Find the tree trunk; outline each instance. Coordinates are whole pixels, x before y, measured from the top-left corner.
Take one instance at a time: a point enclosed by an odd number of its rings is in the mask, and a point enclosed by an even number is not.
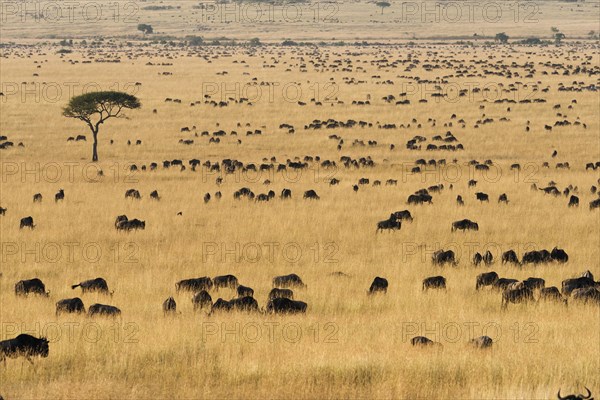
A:
[[[98,161],[97,146],[97,132],[93,132],[93,151],[92,162],[96,162]]]

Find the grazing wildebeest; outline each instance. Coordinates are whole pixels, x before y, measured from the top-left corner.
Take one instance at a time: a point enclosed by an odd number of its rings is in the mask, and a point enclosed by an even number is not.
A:
[[[589,209],[592,210],[598,208],[600,208],[600,198],[595,200],[594,200],[589,203]]]
[[[445,251],[443,250],[439,250],[435,252],[434,252],[432,256],[432,261],[434,265],[452,264],[455,265],[457,264],[454,251],[450,250]]]
[[[464,201],[461,195],[458,195],[456,201],[457,201],[457,205],[462,206],[464,206]]]
[[[461,231],[471,230],[478,231],[479,228],[477,223],[472,221],[468,219],[464,219],[462,220],[456,221],[452,223],[452,226],[451,231],[453,232],[457,230],[463,230]]]
[[[290,189],[283,189],[280,196],[281,199],[288,199],[292,197],[292,193]]]
[[[545,287],[545,280],[542,278],[530,277],[523,281],[524,286],[535,290],[536,289],[541,289]]]
[[[523,256],[522,263],[525,264],[531,264],[529,263],[537,264],[550,262],[552,260],[551,255],[547,250],[542,250],[538,251],[534,251],[526,252]]]
[[[276,298],[287,298],[293,300],[294,296],[293,291],[290,289],[285,289],[273,288],[270,292],[268,296],[268,300],[272,300]]]
[[[201,309],[205,307],[212,306],[212,298],[206,290],[202,290],[194,295],[192,298],[193,307],[195,312],[199,308]]]
[[[195,292],[203,290],[209,290],[213,287],[213,283],[210,277],[203,277],[197,278],[185,279],[180,281],[175,284],[177,293],[183,290],[186,291],[191,291]]]
[[[211,197],[210,193],[207,193],[205,194],[203,199],[204,203],[208,203],[211,199]]]
[[[505,278],[498,278],[492,285],[493,288],[497,290],[505,290],[507,289],[512,285],[519,282],[517,279]]]
[[[115,317],[121,315],[121,311],[118,307],[108,305],[100,304],[94,304],[89,307],[88,312],[88,316],[92,317],[97,315],[100,316],[111,316]]]
[[[41,193],[37,193],[35,194],[34,194],[33,198],[33,202],[41,202],[43,197]]]
[[[128,217],[125,215],[118,215],[115,221],[115,228],[118,229],[120,224],[125,221],[128,221]]]
[[[573,195],[571,195],[569,200],[568,207],[578,207],[579,205],[579,199],[577,196]]]
[[[29,227],[30,229],[34,229],[35,225],[34,224],[33,218],[30,216],[26,217],[25,217],[20,220],[20,229],[24,228],[25,227]]]
[[[593,287],[589,287],[583,288],[573,290],[572,294],[572,298],[575,300],[580,301],[584,303],[592,302],[600,304],[600,291]]]
[[[160,200],[160,197],[157,190],[155,190],[150,193],[150,198],[156,200]]]
[[[135,189],[128,189],[125,194],[125,198],[141,199],[141,196],[139,191]]]
[[[408,197],[407,202],[409,204],[422,204],[427,203],[432,204],[432,196],[428,194],[424,193],[419,193],[421,194],[413,194]]]
[[[85,309],[83,301],[80,298],[76,297],[77,298],[63,299],[56,303],[56,314],[57,316],[64,312],[65,313],[85,313]]]
[[[307,303],[301,301],[297,301],[286,298],[274,298],[268,302],[266,309],[269,313],[283,314],[290,313],[305,313],[307,308]]]
[[[502,308],[506,309],[509,303],[516,303],[532,301],[534,300],[532,288],[526,286],[520,281],[521,285],[515,288],[510,288],[503,291],[502,296]]]
[[[60,200],[64,200],[65,194],[64,196],[64,191],[65,190],[61,189],[55,194],[55,202],[62,201]]]
[[[377,233],[384,230],[397,230],[401,229],[401,221],[397,220],[394,214],[391,214],[389,218],[386,220],[380,221],[377,223],[377,227],[376,232]]]
[[[508,199],[506,194],[504,193],[499,196],[498,203],[503,203],[508,204]]]
[[[175,314],[176,312],[176,302],[173,297],[169,297],[164,301],[162,306],[163,310],[163,313],[165,316],[169,314]]]
[[[561,391],[559,388],[558,394],[557,392],[558,400],[594,400],[591,396],[591,392],[586,386],[585,388],[587,392],[588,393],[584,396],[583,394],[575,395],[569,395],[562,397],[561,395]]]
[[[237,291],[238,297],[253,297],[254,293],[254,291],[252,288],[241,285],[240,284],[237,288]]]
[[[33,364],[31,357],[33,356],[48,357],[49,351],[49,341],[45,338],[39,338],[26,334],[21,334],[16,337],[17,338],[0,341],[0,360],[6,364],[6,357],[15,358],[20,357],[25,357],[29,362]]]
[[[375,277],[369,289],[369,294],[383,293],[387,293],[388,283],[387,279],[379,277]]]
[[[493,256],[492,254],[488,249],[485,254],[484,254],[482,258],[484,263],[487,265],[491,265],[493,262]]]
[[[483,260],[483,256],[478,252],[476,252],[473,257],[473,264],[477,266],[480,265]]]
[[[494,284],[499,278],[497,273],[493,271],[490,272],[482,273],[477,276],[476,279],[476,290],[479,290],[481,287],[486,286],[490,286]]]
[[[489,202],[489,195],[485,193],[481,192],[477,192],[476,195],[476,199],[480,201],[481,202]]]
[[[233,308],[233,304],[221,298],[218,298],[216,302],[212,305],[210,313],[212,314],[212,313],[221,311],[225,311],[227,312],[232,310]]]
[[[117,230],[131,231],[132,230],[139,230],[137,229],[144,230],[145,228],[145,221],[142,221],[138,219],[133,219],[131,220],[121,220],[117,225]]]
[[[411,339],[411,342],[412,346],[426,347],[435,346],[440,348],[441,349],[443,347],[441,343],[432,341],[432,340],[426,337],[422,336],[416,336]]]
[[[413,218],[409,210],[401,210],[403,211],[398,211],[393,213],[392,215],[397,219],[395,220],[404,221],[408,221],[412,222],[413,220]]]
[[[513,264],[520,264],[517,255],[515,251],[511,249],[507,251],[502,254],[502,264],[510,263]]]
[[[493,343],[493,340],[488,336],[480,336],[480,337],[472,339],[469,343],[474,347],[480,349],[486,349],[491,347]]]
[[[598,286],[598,283],[592,279],[587,277],[580,277],[576,278],[568,279],[562,281],[562,293],[567,296],[571,294],[575,289],[578,289]]]
[[[554,247],[550,254],[552,260],[556,261],[560,263],[566,263],[568,260],[568,255],[563,249],[559,249],[556,247]]]
[[[48,297],[50,292],[46,292],[45,285],[41,280],[37,278],[26,280],[21,280],[15,284],[15,294],[19,296],[26,296],[31,293],[33,294],[40,295]]]
[[[303,196],[304,199],[310,199],[319,200],[320,198],[317,194],[315,190],[308,190],[307,192],[306,190]]]
[[[564,300],[558,288],[554,286],[546,288],[541,288],[540,291],[540,296],[538,300],[539,301],[562,301]]]
[[[214,277],[212,281],[214,286],[216,289],[223,288],[235,288],[239,285],[237,277],[233,275],[224,275],[222,276],[218,276]]]
[[[90,292],[98,292],[104,294],[109,294],[113,295],[109,291],[107,283],[105,279],[99,277],[97,278],[81,282],[77,284],[71,286],[72,290],[80,286],[83,294]]]
[[[240,311],[259,311],[258,302],[251,296],[245,296],[230,300],[229,302],[232,306],[233,310]]]
[[[302,287],[306,287],[299,276],[295,274],[288,274],[290,275],[278,276],[273,278],[273,286],[279,288]]]
[[[446,279],[442,276],[436,276],[432,277],[429,277],[424,279],[422,283],[422,290],[425,291],[429,289],[446,289]]]

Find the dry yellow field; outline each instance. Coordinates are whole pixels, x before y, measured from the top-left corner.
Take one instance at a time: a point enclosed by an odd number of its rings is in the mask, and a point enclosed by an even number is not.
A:
[[[550,399],[561,393],[600,392],[600,308],[595,304],[538,302],[501,307],[501,293],[487,288],[475,291],[476,275],[492,270],[506,278],[544,277],[548,288],[589,270],[600,277],[600,213],[588,205],[599,197],[589,189],[600,184],[600,170],[585,167],[600,160],[600,101],[598,90],[600,67],[598,41],[567,41],[562,46],[481,45],[423,42],[365,46],[222,46],[181,47],[116,38],[85,47],[76,39],[71,53],[60,55],[57,41],[42,42],[24,34],[28,41],[3,42],[0,61],[0,132],[16,145],[0,151],[0,206],[8,210],[1,216],[0,341],[25,333],[51,340],[48,358],[8,359],[0,367],[0,394],[6,399],[190,399],[209,398]],[[214,313],[192,310],[191,293],[175,291],[175,282],[186,278],[234,274],[241,284],[252,287],[260,307],[265,307],[274,276],[297,273],[308,287],[294,290],[295,299],[308,303],[306,314]],[[143,108],[126,112],[127,119],[108,119],[99,132],[99,162],[91,163],[91,131],[81,122],[61,116],[70,97],[92,90],[122,90],[139,97]],[[325,168],[313,160],[305,170],[224,173],[189,167],[188,160],[219,162],[228,158],[248,163],[277,165],[308,156],[335,161],[338,167]],[[513,248],[521,258],[526,251],[560,247],[570,255],[567,263],[513,266],[500,263],[501,253]],[[121,308],[121,318],[93,318],[75,314],[55,316],[56,301],[79,295],[87,308],[96,302]],[[376,233],[376,222],[407,208],[415,219],[397,231]],[[16,282],[36,277],[44,282],[50,296],[15,296]],[[104,277],[115,295],[83,294],[73,284],[96,277]],[[424,150],[434,136],[451,131],[465,150]],[[580,201],[579,207],[568,207],[569,196],[551,196],[530,187],[546,188],[552,180],[560,191],[572,184]],[[407,205],[407,197],[419,189],[444,184],[429,205]],[[115,217],[122,214],[146,221],[146,229],[124,233],[114,228]],[[365,121],[372,126],[305,129],[314,120]],[[233,193],[245,186],[257,194],[275,191],[272,201],[234,200]],[[431,262],[433,251],[453,249],[458,265],[438,267]],[[447,291],[422,291],[422,279],[440,274],[447,278]],[[368,296],[366,292],[376,275],[389,280],[387,295]],[[412,347],[410,339],[420,334],[443,344],[443,350]],[[451,232],[452,222],[466,218],[478,222],[479,231]],[[491,250],[496,261],[490,266],[473,266],[473,253]],[[445,159],[447,164],[412,173],[417,159]],[[495,340],[491,350],[474,349],[467,342],[484,334]],[[339,159],[371,157],[373,167],[347,168]],[[164,317],[161,303],[171,295],[177,301],[177,315]],[[418,134],[426,138],[421,150],[407,150],[406,142]],[[237,297],[234,289],[211,290],[212,299]],[[32,215],[36,229],[19,229],[20,218]],[[186,169],[162,167],[163,160],[182,159]],[[488,171],[475,169],[470,160],[494,162]],[[142,200],[125,199],[126,189],[139,189]],[[301,198],[309,188],[319,193],[319,201]],[[209,143],[213,131],[224,130],[219,143]],[[489,203],[476,201],[475,192],[489,193]],[[55,204],[53,195],[62,187],[66,199]],[[284,187],[292,190],[292,199],[278,198]],[[204,103],[205,99],[229,103],[221,108]],[[76,135],[87,135],[87,142],[66,141]],[[31,201],[35,192],[44,195],[41,204]],[[161,195],[160,202],[149,198],[153,189]],[[140,168],[158,162],[156,172]],[[352,190],[362,177],[371,182]],[[461,195],[466,205],[457,206],[456,196]],[[505,192],[509,204],[496,201]],[[562,87],[585,88],[578,91],[558,90]],[[293,125],[293,135],[280,124]],[[555,168],[567,161],[570,169]],[[566,119],[571,125],[553,126]],[[263,134],[245,135],[257,129]]]

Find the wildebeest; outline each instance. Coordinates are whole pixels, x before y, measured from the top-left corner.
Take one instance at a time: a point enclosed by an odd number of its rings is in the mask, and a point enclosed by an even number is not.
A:
[[[291,289],[287,289],[273,288],[270,292],[268,296],[268,300],[271,300],[277,298],[287,298],[293,300],[294,296],[293,292]]]
[[[83,301],[80,298],[76,297],[77,298],[63,299],[56,303],[56,314],[57,316],[63,313],[85,313],[85,309]]]
[[[130,230],[139,230],[137,229],[144,230],[145,228],[145,222],[138,219],[134,219],[130,220],[124,215],[117,217],[115,224],[117,230],[132,231]]]
[[[20,229],[24,228],[25,227],[29,227],[30,229],[34,229],[35,227],[33,219],[31,216],[27,216],[29,217],[25,217],[20,220]]]
[[[119,229],[120,222],[121,223],[125,221],[128,221],[128,217],[125,215],[120,215],[116,217],[115,222],[115,228],[118,229]]]
[[[140,198],[141,200],[141,196],[139,191],[135,189],[128,189],[125,194],[125,198],[130,198],[139,200]]]
[[[4,208],[0,207],[0,215],[4,215],[6,214],[7,208]]]
[[[477,192],[476,194],[475,192],[476,198],[476,199],[480,201],[481,202],[489,202],[489,195],[485,193],[481,192]]]
[[[572,294],[572,298],[575,300],[580,301],[584,303],[592,302],[600,304],[600,291],[593,287],[589,287],[583,288],[573,290]]]
[[[55,202],[62,201],[60,200],[64,200],[65,194],[64,196],[64,191],[65,190],[61,189],[55,194]]]
[[[229,288],[233,289],[237,287],[239,285],[237,277],[233,275],[224,275],[222,276],[218,276],[214,277],[212,281],[214,286],[216,289],[223,288]]]
[[[487,272],[479,274],[476,278],[476,290],[479,290],[481,287],[486,286],[490,286],[494,284],[499,278],[497,273],[493,271],[489,272]]]
[[[558,249],[557,247],[554,247],[550,254],[552,260],[556,261],[560,263],[565,263],[567,262],[569,258],[567,253],[562,249]]]
[[[492,254],[488,249],[483,256],[482,258],[483,262],[487,265],[491,265],[493,262],[493,256]]]
[[[288,199],[292,197],[292,193],[290,189],[283,189],[280,196],[281,199]]]
[[[413,194],[408,196],[407,203],[410,204],[422,204],[427,203],[431,204],[432,202],[432,196],[428,194],[424,193],[419,193],[421,194]]]
[[[442,276],[432,276],[434,277],[429,277],[424,279],[422,283],[422,290],[425,291],[429,289],[446,289],[446,279]]]
[[[510,263],[513,264],[520,264],[519,260],[515,251],[511,249],[507,251],[502,254],[502,264]]]
[[[245,296],[230,300],[229,302],[232,306],[233,310],[238,311],[259,311],[258,302],[251,296]]]
[[[524,286],[535,290],[536,289],[541,289],[545,287],[545,280],[542,278],[530,277],[523,281]]]
[[[164,301],[162,306],[164,315],[172,314],[176,313],[176,302],[173,297],[169,297]]]
[[[318,200],[321,198],[317,195],[316,191],[311,189],[312,190],[305,191],[304,195],[303,196],[304,199],[311,199]]]
[[[40,295],[48,297],[50,292],[46,292],[45,285],[41,280],[37,278],[26,280],[21,280],[15,284],[15,294],[19,296],[26,296],[31,293],[32,294]]]
[[[403,210],[401,211],[397,211],[392,214],[396,219],[396,220],[403,221],[408,221],[412,222],[413,220],[413,218],[409,210]]]
[[[457,264],[454,251],[450,250],[445,251],[443,250],[439,250],[435,252],[434,252],[432,256],[432,260],[433,264],[438,265],[450,264],[455,265]]]
[[[34,363],[31,358],[33,356],[48,357],[49,351],[49,342],[45,337],[39,338],[26,334],[19,334],[16,338],[0,341],[0,361],[3,361],[6,365],[6,357],[14,358],[21,357],[25,357],[30,363]]]
[[[464,201],[461,195],[458,195],[456,199],[457,203],[457,205],[462,206],[464,206]]]
[[[35,194],[34,194],[33,198],[33,202],[42,202],[43,197],[41,193],[37,193]]]
[[[210,277],[203,277],[197,278],[185,279],[180,281],[175,284],[177,292],[184,291],[191,291],[195,292],[203,290],[209,290],[213,287],[213,283]]]
[[[377,225],[376,233],[385,230],[397,230],[401,229],[401,221],[397,220],[394,214],[391,214],[389,218],[387,220],[379,221]]]
[[[303,287],[306,287],[299,276],[295,274],[288,274],[290,275],[278,276],[273,278],[273,286],[279,288]]]
[[[416,336],[411,339],[411,342],[412,346],[426,347],[433,346],[437,346],[441,348],[442,344],[438,342],[435,342],[428,338],[424,336]]]
[[[509,303],[516,303],[532,301],[534,300],[532,288],[528,287],[523,284],[516,288],[505,289],[502,294],[502,308],[506,309]]]
[[[595,287],[599,284],[589,277],[581,277],[563,280],[562,285],[562,294],[569,296],[575,289],[579,289],[591,287]]]
[[[221,298],[218,298],[216,302],[212,305],[210,313],[212,314],[212,313],[220,311],[225,311],[227,312],[232,310],[233,306],[230,302],[225,300]]]
[[[100,316],[111,316],[115,317],[121,315],[121,310],[115,306],[100,304],[97,303],[90,306],[88,310],[88,316],[92,317],[97,315]]]
[[[150,198],[156,200],[160,200],[160,197],[157,190],[155,190],[150,193]]]
[[[559,388],[558,394],[557,392],[558,400],[594,400],[591,396],[591,391],[586,387],[585,387],[587,394],[584,396],[583,394],[575,395],[569,395],[562,397],[561,395],[561,391]]]
[[[510,286],[520,281],[516,280],[518,279],[504,278],[498,278],[492,285],[493,288],[497,290],[505,290],[509,288],[509,286]]]
[[[280,314],[295,313],[305,313],[307,308],[307,303],[300,301],[293,300],[286,298],[274,298],[268,302],[266,308],[267,312],[272,313]]]
[[[192,298],[193,307],[194,311],[195,311],[200,308],[201,309],[210,306],[212,306],[212,298],[206,290],[201,290],[201,291],[195,294]]]
[[[508,204],[508,199],[506,194],[504,193],[500,195],[498,199],[498,203],[503,203]]]
[[[538,301],[563,301],[563,297],[560,292],[558,288],[554,286],[546,288],[541,288],[540,291],[540,297],[539,295]]]
[[[80,286],[83,294],[90,292],[98,292],[104,294],[109,294],[113,295],[109,291],[107,283],[105,279],[98,277],[98,278],[87,280],[71,286],[72,290]]]
[[[486,349],[491,347],[493,343],[493,340],[488,336],[481,336],[476,338],[475,338],[470,341],[470,345],[476,348],[481,349]]]
[[[241,285],[240,284],[237,288],[237,293],[238,297],[253,297],[254,295],[254,291],[252,288]]]
[[[600,208],[600,198],[595,200],[594,200],[589,203],[589,209],[592,210],[598,208]]]
[[[473,257],[473,264],[477,266],[480,265],[483,260],[483,256],[478,252],[476,252]]]
[[[477,223],[472,221],[468,219],[464,219],[462,220],[456,221],[452,223],[452,226],[451,231],[453,232],[457,230],[463,230],[461,231],[471,230],[478,231],[479,228]]]
[[[577,196],[573,195],[571,195],[569,200],[568,207],[578,207],[579,205],[579,199]]]
[[[379,277],[375,277],[369,289],[368,293],[370,294],[383,293],[387,293],[388,283],[387,279]]]
[[[534,250],[533,251],[527,252],[523,255],[522,264],[529,264],[533,263],[534,264],[547,263],[552,260],[551,253],[546,250],[542,250],[538,251]]]

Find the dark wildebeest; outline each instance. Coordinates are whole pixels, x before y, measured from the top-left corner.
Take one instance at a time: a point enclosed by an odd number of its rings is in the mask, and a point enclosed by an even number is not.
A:
[[[538,300],[539,301],[564,301],[563,297],[560,292],[558,288],[554,286],[546,288],[541,288],[540,291],[540,296]]]
[[[64,191],[65,190],[61,189],[55,194],[55,202],[61,201],[64,200],[65,194],[64,196]]]
[[[532,288],[526,286],[520,281],[520,285],[516,285],[517,287],[504,290],[502,294],[502,308],[506,309],[509,303],[518,303],[532,301],[534,300]]]
[[[199,278],[185,279],[180,281],[175,284],[177,293],[183,290],[187,291],[191,291],[195,292],[203,290],[209,290],[213,287],[213,283],[210,277],[203,277]]]
[[[492,285],[493,288],[497,290],[505,290],[507,289],[512,285],[519,282],[517,279],[505,278],[498,278]]]
[[[33,356],[48,357],[49,351],[49,341],[45,338],[39,338],[26,334],[21,334],[16,337],[17,338],[0,341],[0,361],[3,361],[6,365],[6,357],[15,358],[20,356],[26,358],[29,362],[33,364],[31,357]]]
[[[164,315],[173,314],[177,313],[176,312],[176,302],[173,297],[169,297],[164,301],[162,306]]]
[[[79,298],[75,297],[77,298],[63,299],[56,303],[56,317],[62,313],[85,313],[85,309],[83,301]]]
[[[507,251],[502,254],[502,264],[510,263],[513,264],[520,264],[517,255],[515,251],[511,249]]]
[[[33,294],[40,295],[48,297],[50,292],[46,292],[45,285],[41,280],[37,278],[26,280],[21,280],[15,284],[15,294],[19,296],[26,296],[31,293]]]
[[[594,200],[589,203],[589,209],[592,210],[598,208],[600,208],[600,198],[595,200]]]
[[[202,290],[194,295],[192,298],[193,307],[195,311],[200,308],[201,309],[210,306],[212,306],[212,298],[206,290]]]
[[[568,207],[578,207],[579,205],[579,199],[577,196],[573,195],[571,195],[569,200]]]
[[[211,197],[210,193],[206,193],[203,198],[204,203],[208,203],[211,199]]]
[[[30,216],[26,217],[25,217],[20,220],[20,229],[24,228],[25,227],[29,227],[30,229],[34,229],[35,225],[34,224],[33,218]]]
[[[128,231],[140,229],[143,230],[145,229],[145,221],[142,221],[138,219],[133,219],[131,220],[122,220],[118,222],[116,226],[117,230],[123,230]]]
[[[317,194],[315,190],[308,190],[307,192],[306,190],[303,196],[304,199],[310,199],[319,200],[320,198]]]
[[[233,306],[230,302],[225,300],[221,298],[218,298],[212,306],[210,312],[211,314],[215,312],[224,311],[228,312],[232,310]]]
[[[472,339],[469,343],[474,347],[480,349],[484,349],[491,348],[493,341],[489,336],[480,336],[480,337]]]
[[[240,297],[235,299],[230,300],[229,302],[232,306],[234,310],[239,311],[259,311],[258,303],[253,297],[249,296]]]
[[[369,294],[383,293],[387,293],[388,283],[387,279],[379,277],[375,277],[369,289]]]
[[[290,275],[278,276],[273,278],[273,286],[279,288],[287,288],[300,287],[302,288],[306,286],[298,275],[294,274],[288,274]]]
[[[137,199],[137,200],[141,199],[141,196],[138,190],[134,189],[128,189],[125,194],[125,198],[130,198]]]
[[[307,308],[307,303],[301,301],[297,301],[286,298],[276,298],[269,301],[266,308],[267,312],[272,313],[280,314],[293,313],[305,313]]]
[[[591,392],[586,386],[585,388],[587,392],[588,393],[584,396],[583,394],[575,395],[569,395],[562,397],[560,391],[561,393],[560,388],[557,394],[558,398],[558,400],[594,400],[591,396]]]
[[[125,215],[120,215],[116,218],[115,223],[115,228],[118,229],[119,229],[120,222],[121,223],[125,221],[128,221],[128,217]]]
[[[379,221],[377,224],[376,234],[377,233],[384,230],[397,230],[401,229],[401,221],[397,220],[393,213],[391,214],[388,220]]]
[[[439,250],[435,252],[434,252],[432,256],[432,261],[434,265],[440,265],[449,264],[456,265],[457,263],[455,257],[455,253],[451,250],[443,251],[445,250]]]
[[[473,264],[477,266],[480,265],[483,260],[483,256],[478,252],[476,252],[473,257]]]
[[[6,214],[7,208],[4,208],[0,207],[0,215],[4,215]]]
[[[591,287],[595,287],[599,284],[594,281],[594,280],[587,277],[578,277],[580,278],[567,279],[562,282],[562,294],[569,296],[575,289],[579,289]]]
[[[294,295],[292,290],[290,289],[285,289],[273,288],[270,292],[268,296],[268,300],[272,300],[276,298],[287,298],[293,300]]]
[[[284,188],[281,193],[280,198],[283,199],[288,199],[292,197],[292,193],[290,189],[286,189]]]
[[[418,194],[413,194],[408,196],[407,203],[410,204],[422,204],[427,203],[432,204],[432,196],[428,194],[424,193],[420,193]]]
[[[508,199],[506,194],[504,193],[499,196],[498,203],[503,203],[508,204]]]
[[[83,294],[90,292],[98,292],[104,294],[108,294],[112,295],[108,288],[107,282],[103,278],[99,277],[97,278],[81,282],[77,284],[71,286],[72,290],[80,286]]]
[[[542,278],[530,277],[523,281],[524,286],[529,288],[533,290],[538,289],[542,290],[541,289],[545,287],[545,280]]]
[[[485,254],[484,254],[482,258],[484,263],[487,265],[491,265],[493,262],[493,256],[492,254],[488,249]]]
[[[398,211],[393,213],[392,215],[397,219],[395,220],[404,221],[408,221],[412,222],[413,220],[413,218],[409,210],[401,210],[403,211]]]
[[[457,203],[457,205],[462,206],[464,206],[464,201],[461,195],[458,195],[456,199]]]
[[[568,255],[563,249],[559,249],[556,247],[554,247],[550,254],[552,260],[556,261],[560,263],[566,263],[568,260]]]
[[[233,275],[224,275],[222,276],[217,276],[213,278],[213,284],[215,288],[215,289],[224,288],[229,288],[233,289],[237,287],[239,285],[237,277]]]
[[[411,342],[412,346],[427,347],[432,346],[436,346],[440,348],[442,348],[442,344],[438,342],[435,342],[428,338],[423,336],[416,336],[411,339]]]
[[[493,271],[484,273],[478,275],[476,279],[476,290],[479,290],[481,287],[493,285],[499,278],[497,273]]]
[[[150,193],[150,198],[156,200],[160,200],[160,197],[157,191],[158,190],[155,190]]]
[[[34,194],[33,198],[33,202],[42,202],[42,198],[43,198],[41,193],[36,193],[38,194]]]
[[[522,264],[537,264],[550,262],[552,260],[551,253],[546,250],[542,250],[538,251],[534,250],[534,251],[527,252],[523,255]]]
[[[102,316],[111,316],[115,317],[121,315],[121,310],[118,308],[113,306],[101,304],[94,304],[89,307],[88,312],[88,316],[92,317],[97,315]]]
[[[432,277],[429,277],[424,279],[422,283],[422,290],[425,291],[429,289],[446,289],[446,279],[442,276],[436,276]]]
[[[253,297],[254,293],[254,291],[252,288],[241,285],[240,284],[237,288],[237,291],[238,297]]]
[[[592,302],[600,304],[600,291],[593,287],[589,287],[583,288],[573,290],[572,294],[572,298],[575,300],[583,302],[583,303]]]
[[[456,221],[452,223],[452,226],[451,231],[453,232],[457,230],[463,230],[461,231],[471,230],[478,231],[479,228],[477,223],[472,221],[468,219],[464,219],[462,220]]]
[[[485,193],[481,192],[477,192],[476,195],[476,199],[480,201],[481,202],[489,202],[489,195]]]

